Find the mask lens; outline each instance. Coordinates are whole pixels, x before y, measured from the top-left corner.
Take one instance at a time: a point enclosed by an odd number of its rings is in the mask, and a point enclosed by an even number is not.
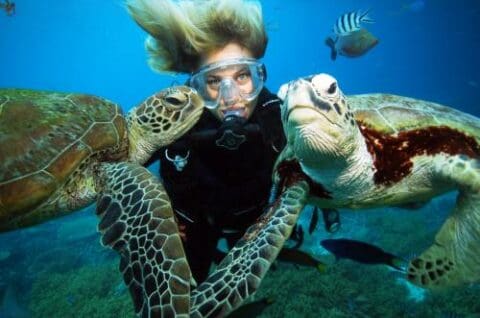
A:
[[[218,107],[222,99],[225,104],[233,103],[239,99],[249,102],[256,98],[263,87],[264,81],[264,68],[263,64],[253,59],[242,58],[223,61],[207,65],[202,68],[189,79],[190,86],[196,89],[204,99],[207,108],[214,109]]]
[[[245,95],[243,93],[237,84],[232,80],[228,78],[223,80],[222,81],[220,87],[218,91],[219,97],[217,100],[222,99],[226,105],[230,105],[235,103],[237,99],[238,99],[243,95]]]

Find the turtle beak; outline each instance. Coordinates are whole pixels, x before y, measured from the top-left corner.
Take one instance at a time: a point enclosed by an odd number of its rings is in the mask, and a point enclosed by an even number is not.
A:
[[[302,107],[301,104],[296,99],[297,94],[296,94],[298,89],[302,86],[309,83],[302,78],[299,79],[294,81],[289,82],[284,95],[284,102],[287,106],[287,110],[285,114],[284,121],[286,124],[289,120],[291,114],[293,110],[299,108],[297,107]]]

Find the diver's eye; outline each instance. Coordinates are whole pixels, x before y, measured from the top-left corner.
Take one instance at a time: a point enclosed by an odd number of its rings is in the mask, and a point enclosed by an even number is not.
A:
[[[245,71],[240,73],[235,77],[236,82],[241,85],[246,83],[250,80],[251,76],[250,72]]]
[[[337,83],[335,82],[331,84],[327,91],[329,95],[330,94],[334,94],[336,91],[337,87]]]
[[[211,88],[213,90],[218,90],[221,82],[221,79],[217,77],[212,77],[214,76],[207,78],[206,82],[209,88]]]

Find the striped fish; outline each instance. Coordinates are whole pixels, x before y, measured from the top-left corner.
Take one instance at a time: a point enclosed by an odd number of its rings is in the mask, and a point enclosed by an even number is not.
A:
[[[363,13],[359,11],[355,11],[349,12],[344,14],[339,17],[334,25],[333,29],[334,33],[338,36],[343,36],[351,34],[353,32],[360,30],[361,26],[361,23],[374,23],[374,20],[368,17],[369,9]]]

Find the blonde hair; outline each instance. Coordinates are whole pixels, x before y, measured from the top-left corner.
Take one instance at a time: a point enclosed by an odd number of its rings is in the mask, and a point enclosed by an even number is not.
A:
[[[130,14],[137,23],[149,34],[145,43],[149,58],[148,62],[153,69],[160,72],[190,73],[199,67],[202,55],[223,47],[229,43],[234,42],[250,50],[255,58],[263,57],[268,41],[263,21],[260,3],[252,1],[232,0],[181,0],[177,2],[170,0],[127,0],[127,7]]]

